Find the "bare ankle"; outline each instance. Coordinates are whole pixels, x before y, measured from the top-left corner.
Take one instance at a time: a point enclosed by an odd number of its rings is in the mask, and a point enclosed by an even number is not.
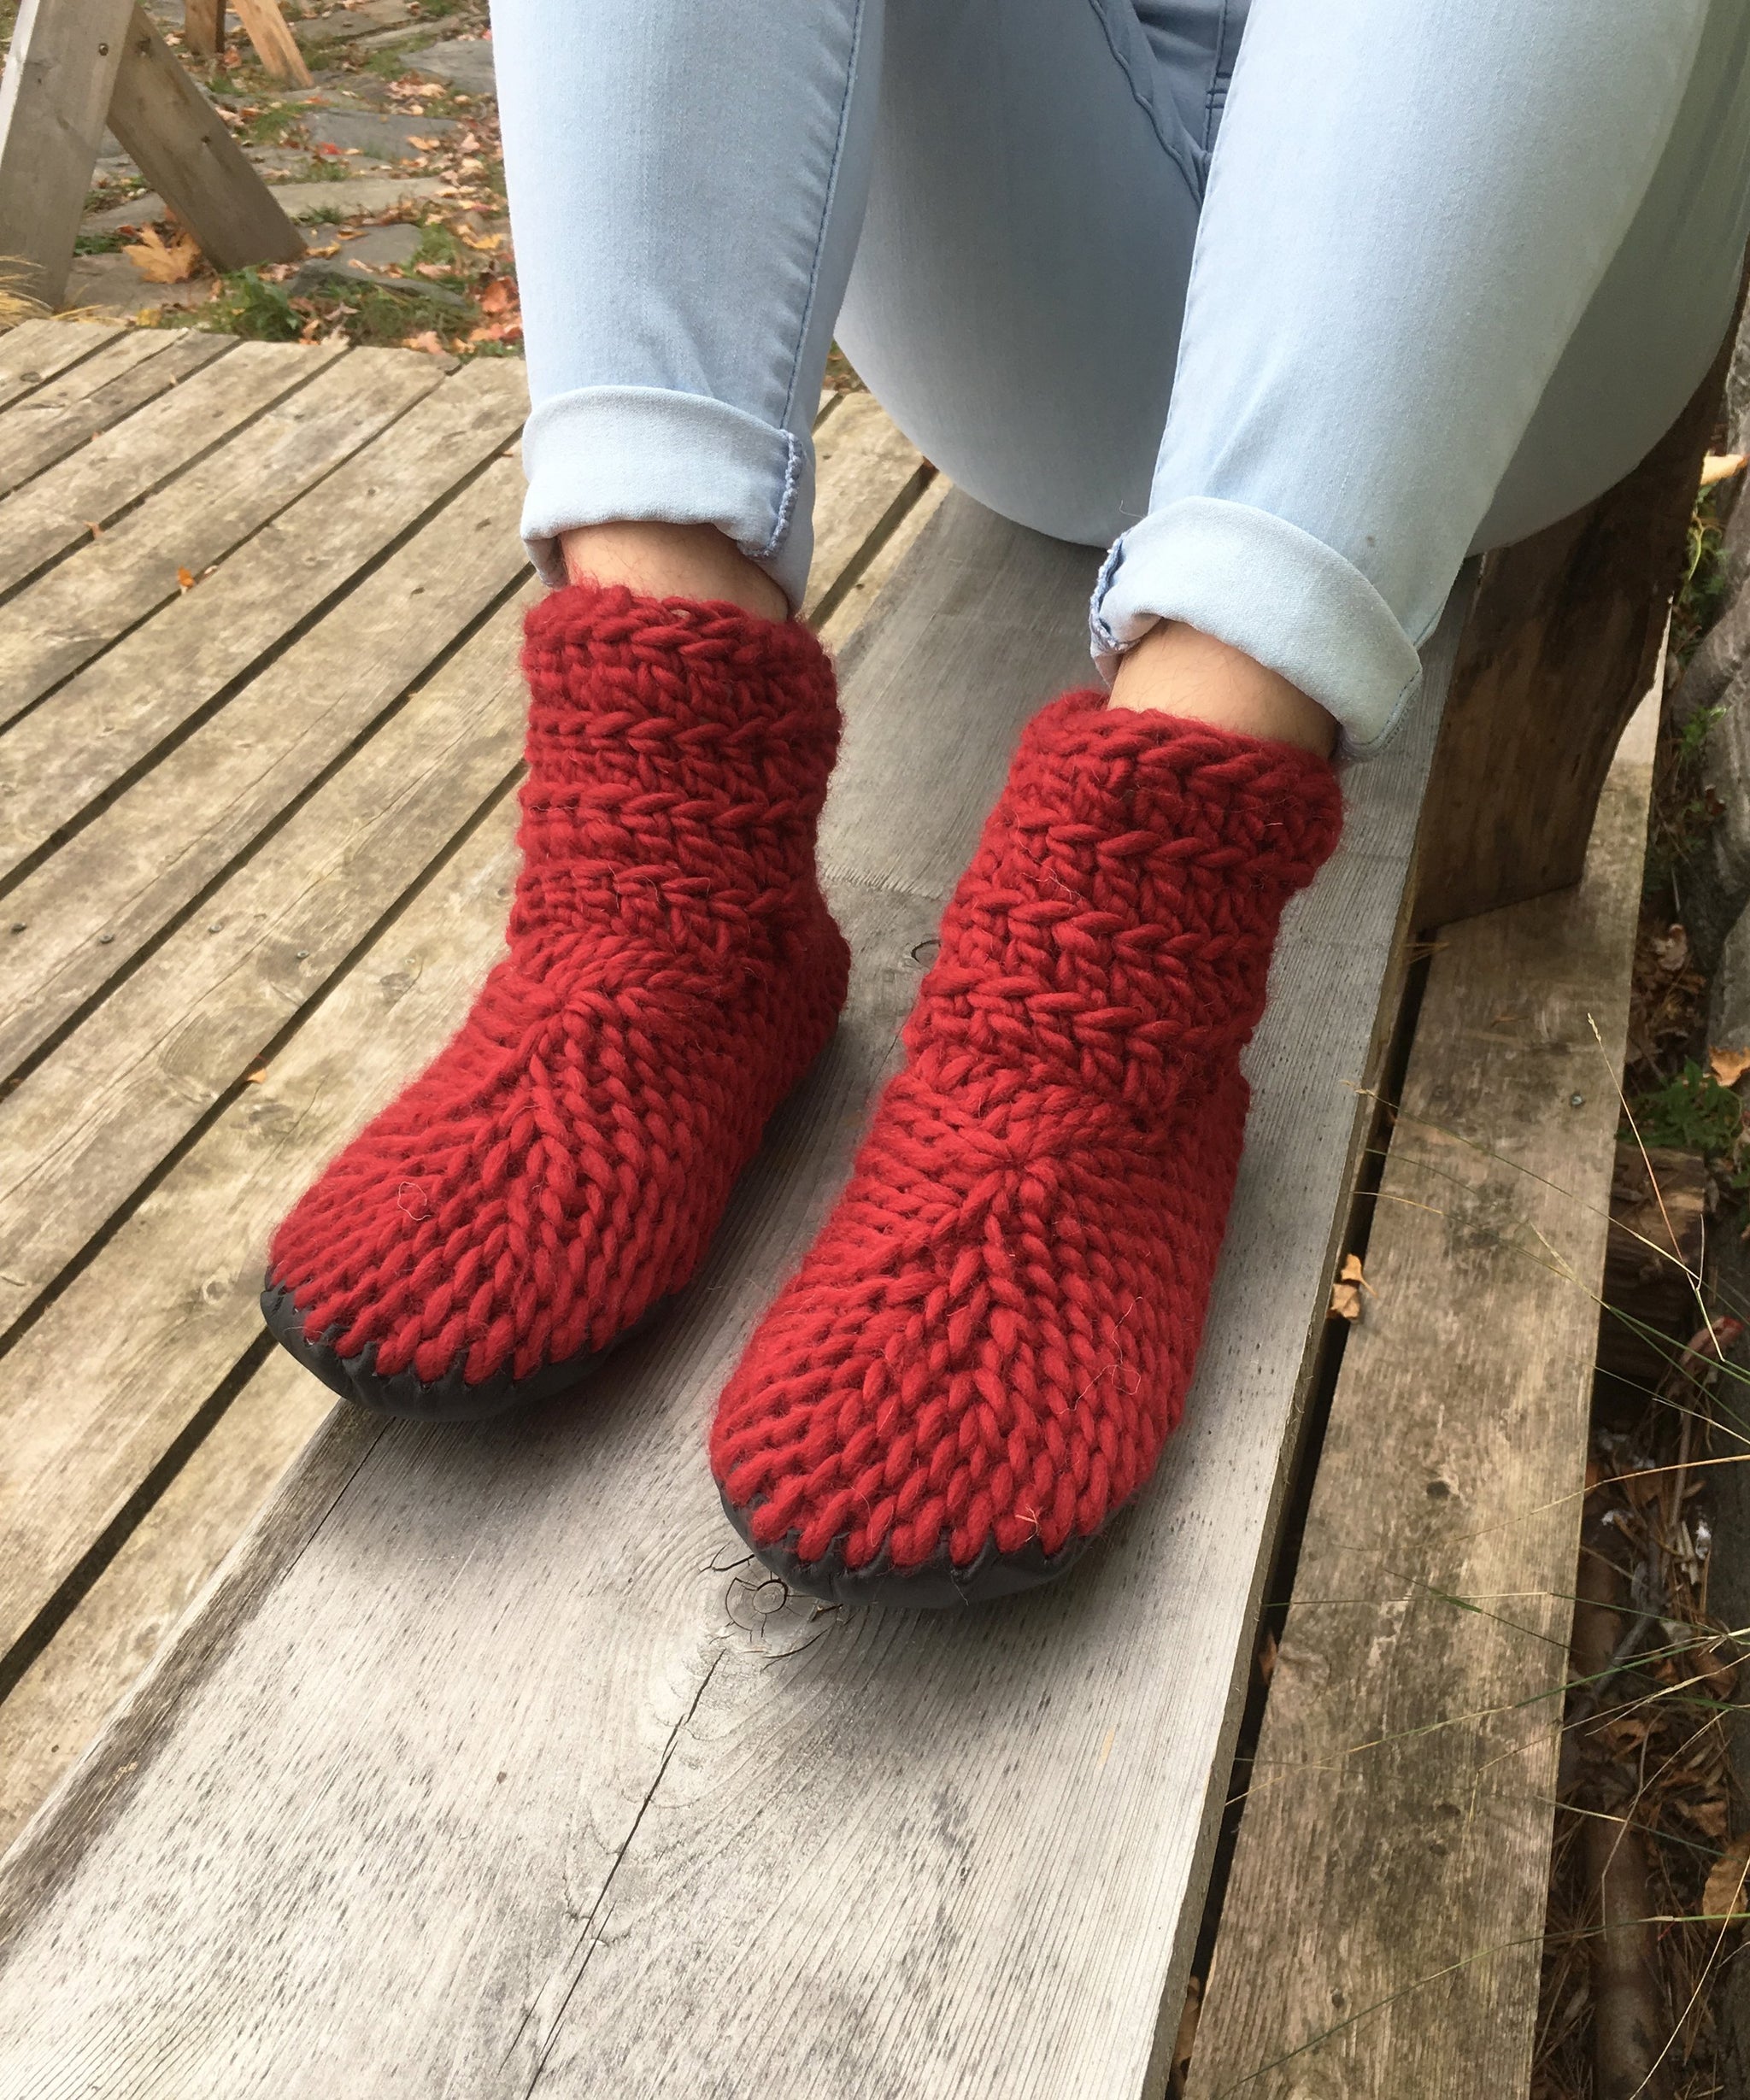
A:
[[[1335,747],[1337,726],[1333,716],[1282,676],[1236,649],[1182,622],[1163,620],[1121,659],[1110,695],[1112,706],[1136,709],[1155,709],[1248,735],[1287,742],[1327,757]]]
[[[624,584],[643,595],[729,601],[759,616],[783,621],[790,613],[784,591],[723,533],[709,525],[637,521],[616,521],[577,528],[559,536],[567,579]]]

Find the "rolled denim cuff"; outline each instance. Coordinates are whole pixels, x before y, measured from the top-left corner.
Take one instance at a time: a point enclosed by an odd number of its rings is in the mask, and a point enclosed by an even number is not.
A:
[[[1160,619],[1179,619],[1241,650],[1281,674],[1334,716],[1342,728],[1341,753],[1353,759],[1373,754],[1391,736],[1420,682],[1418,648],[1379,592],[1347,559],[1301,529],[1261,509],[1214,498],[1191,497],[1172,502],[1120,537],[1103,565],[1089,611],[1093,652],[1101,675],[1109,679],[1120,656]]]
[[[534,409],[524,427],[523,459],[529,485],[520,528],[534,566],[549,585],[566,581],[557,537],[578,526],[624,520],[710,524],[718,527],[784,590],[794,612],[803,601],[812,552],[814,460],[810,442],[708,397],[654,388],[605,386],[578,389],[548,398]]]

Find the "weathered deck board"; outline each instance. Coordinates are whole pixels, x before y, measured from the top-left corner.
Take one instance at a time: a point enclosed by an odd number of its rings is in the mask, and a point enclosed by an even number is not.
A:
[[[496,462],[348,595],[343,616],[318,623],[182,742],[166,767],[135,783],[9,894],[6,906],[26,929],[10,941],[4,977],[12,996],[0,1029],[0,1061],[9,1066],[57,1027],[183,908],[394,707],[431,664],[513,586],[526,566],[514,527],[521,491],[515,462]]]
[[[134,331],[122,335],[51,383],[39,387],[0,426],[0,496],[8,494],[233,348],[231,339],[220,336],[179,332]]]
[[[1347,1343],[1249,1786],[1191,2068],[1190,2099],[1499,2100],[1529,2089],[1595,1339],[1651,771],[1651,737],[1631,733],[1608,779],[1581,887],[1445,928],[1433,957],[1365,1263],[1372,1293]]]
[[[177,734],[235,681],[250,673],[330,598],[514,438],[528,407],[520,365],[504,360],[472,365],[440,386],[410,358],[394,379],[428,378],[433,390],[372,435],[364,402],[358,419],[367,441],[237,547],[196,592],[179,595],[67,682],[9,730],[2,750],[15,784],[0,809],[0,874],[9,872]],[[0,619],[0,677],[16,673],[5,659],[6,628]],[[321,460],[303,451],[305,476],[321,472]],[[111,592],[106,603],[114,618],[129,616]],[[385,415],[402,406],[398,390],[382,406]],[[143,532],[150,531],[151,506],[143,514]],[[94,618],[89,633],[106,631]]]
[[[848,746],[823,850],[860,960],[851,1013],[822,1066],[780,1117],[702,1278],[665,1326],[617,1357],[592,1392],[522,1422],[467,1432],[394,1428],[365,1450],[349,1418],[324,1434],[281,1505],[8,1865],[0,1892],[18,1933],[0,1987],[0,2092],[143,2092],[232,2096],[399,2091],[649,2094],[758,2090],[1106,2097],[1142,2089],[1162,1992],[1182,1986],[1301,1364],[1321,1305],[1401,888],[1434,713],[1358,783],[1348,848],[1295,917],[1255,1065],[1260,1098],[1194,1411],[1148,1505],[1064,1590],[963,1622],[844,1612],[811,1624],[725,1573],[740,1555],[715,1506],[699,1441],[705,1412],[759,1305],[829,1200],[917,981],[916,961],[1028,711],[1083,670],[1089,558],[1004,527],[949,498],[854,654]],[[131,1251],[182,1244],[176,1356],[196,1403],[238,1360],[259,1238],[306,1170],[448,1028],[501,924],[510,810],[503,803],[276,1058],[24,1336],[7,1364],[101,1310],[122,1340],[105,1375],[119,1418],[62,1452],[101,1469],[163,1365],[126,1337],[173,1280],[144,1273]],[[26,1440],[56,1434],[44,1402]],[[101,1270],[117,1306],[82,1290]],[[174,1915],[156,1900],[174,1864]]]
[[[0,609],[0,713],[13,719],[131,626],[179,598],[185,574],[197,578],[405,413],[438,382],[432,361],[418,352],[362,349],[350,354],[341,367],[284,367],[278,377],[279,392],[291,398],[260,403],[261,412],[232,431],[211,433],[220,443],[97,538],[77,548],[31,590]],[[132,425],[123,425],[114,435],[125,440]]]
[[[329,982],[443,851],[507,785],[520,763],[525,703],[516,659],[524,607],[540,593],[532,579],[255,852],[42,1065],[0,1104],[0,1331],[54,1278]],[[347,622],[344,635],[392,692],[416,677],[449,634],[400,636]],[[506,460],[475,485],[495,533],[462,549],[487,554],[489,574],[514,546],[490,507],[502,496],[512,517],[520,496],[520,469]],[[426,597],[445,601],[444,630],[455,618],[446,566],[422,548],[407,549],[408,569],[429,580]],[[0,1366],[0,1420],[9,1412],[5,1370]],[[198,791],[198,771],[182,784]]]
[[[926,488],[931,472],[919,452],[894,425],[872,395],[861,393],[842,396],[831,419],[817,425],[817,501],[814,554],[803,615],[819,626],[827,620],[859,573],[859,556],[872,557]]]
[[[95,354],[123,332],[118,325],[64,321],[46,318],[23,323],[0,337],[0,411],[3,411]]]
[[[150,1662],[200,1590],[332,1410],[332,1396],[283,1352],[275,1352],[250,1378],[79,1602],[78,1610],[0,1703],[0,1850],[4,1848],[98,1731],[109,1710]]]
[[[10,589],[109,526],[126,510],[296,390],[307,384],[341,352],[318,347],[243,343],[0,502],[0,590]],[[17,708],[9,698],[0,716],[9,719]]]

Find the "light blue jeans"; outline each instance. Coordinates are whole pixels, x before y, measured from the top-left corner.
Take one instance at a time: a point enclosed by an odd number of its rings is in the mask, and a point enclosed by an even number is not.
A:
[[[1351,754],[1377,748],[1416,686],[1418,654],[1467,551],[1520,538],[1599,494],[1647,454],[1702,378],[1729,322],[1750,223],[1750,0],[493,0],[495,50],[533,408],[526,432],[526,538],[543,575],[561,582],[556,534],[619,518],[714,523],[801,602],[810,561],[813,409],[833,333],[897,424],[959,485],[1007,518],[1071,541],[1110,544],[1091,610],[1101,669],[1161,618],[1184,619],[1279,671],[1339,719]]]

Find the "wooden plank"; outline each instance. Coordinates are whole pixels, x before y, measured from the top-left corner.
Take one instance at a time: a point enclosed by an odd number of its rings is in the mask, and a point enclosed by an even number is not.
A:
[[[220,887],[53,1054],[0,1100],[0,1331],[9,1327],[311,1000],[450,842],[508,783],[520,764],[525,707],[518,656],[524,608],[540,591],[532,581]],[[395,636],[349,619],[344,634],[391,694],[419,674],[452,637],[457,617],[504,586],[505,550],[471,528],[501,503],[514,513],[522,491],[519,465],[505,460],[452,507],[459,513],[448,533],[431,529],[385,577],[371,610],[402,612],[408,631]],[[195,767],[182,780],[185,822],[197,824],[204,775]],[[87,1405],[108,1413],[109,1400],[96,1388],[62,1410],[69,1425]],[[429,610],[407,596],[409,575],[444,607]],[[314,651],[292,651],[282,674],[289,685]],[[0,1419],[10,1410],[5,1371],[0,1368]]]
[[[180,1618],[332,1410],[332,1397],[282,1352],[275,1352],[243,1388],[80,1602],[78,1610],[12,1687],[0,1708],[0,1849],[3,1849],[93,1738],[107,1714],[171,1637]]]
[[[816,624],[830,617],[839,599],[854,579],[854,557],[866,548],[871,554],[925,487],[931,472],[914,446],[898,431],[871,394],[842,396],[842,406],[816,427],[817,481],[814,550],[803,615]]]
[[[82,213],[121,58],[132,0],[22,0],[0,84],[0,254],[23,265],[16,289],[52,308],[63,297]]]
[[[253,376],[249,391],[265,396],[261,413],[245,419],[237,403],[232,434],[104,531],[0,608],[0,719],[17,716],[130,628],[179,597],[185,574],[197,578],[432,390],[440,378],[419,352],[360,349],[344,358],[336,351],[313,372],[294,365]],[[73,729],[68,703],[68,733],[90,733],[93,723]],[[40,507],[51,525],[56,504]],[[6,510],[0,505],[0,537],[4,536]]]
[[[836,602],[825,619],[818,622],[815,631],[825,646],[833,652],[842,651],[872,615],[878,595],[885,589],[909,551],[950,493],[953,485],[939,471],[843,590],[836,594]]]
[[[139,5],[132,7],[125,49],[109,111],[109,125],[155,191],[171,207],[216,270],[223,273],[255,263],[290,261],[305,252],[304,238]]]
[[[505,797],[473,851],[466,850],[398,923],[386,929],[332,995],[322,1030],[301,1032],[275,1059],[262,1083],[241,1087],[210,1128],[0,1360],[0,1418],[5,1421],[9,1464],[0,1483],[0,1656],[10,1653],[123,1506],[260,1337],[258,1293],[267,1235],[329,1150],[443,1043],[502,939],[515,808]]]
[[[7,408],[119,338],[124,331],[117,324],[66,320],[51,316],[23,322],[0,334],[0,410]]]
[[[264,69],[274,79],[306,88],[312,85],[310,73],[295,38],[284,21],[276,0],[233,0],[241,23]]]
[[[0,592],[14,587],[110,524],[120,514],[333,362],[342,352],[328,347],[240,343],[221,358],[0,502]],[[0,702],[0,720],[16,712],[9,692]]]
[[[11,408],[121,337],[124,331],[115,325],[66,321],[49,318],[22,323],[0,337],[0,412]]]
[[[759,1306],[830,1200],[918,981],[915,959],[998,781],[1019,721],[1084,662],[1085,557],[993,521],[953,497],[919,545],[846,690],[853,729],[824,844],[860,963],[847,1022],[743,1184],[706,1273],[664,1326],[619,1354],[588,1396],[510,1425],[449,1431],[395,1424],[361,1463],[315,1452],[303,1483],[8,1861],[0,1898],[16,1945],[0,1985],[0,2034],[43,2091],[73,2064],[91,2100],[125,2090],[144,2051],[182,2100],[256,2089],[314,2095],[345,2065],[350,2091],[666,2094],[714,2090],[1106,2097],[1142,2085],[1163,1991],[1182,1986],[1301,1370],[1321,1307],[1420,788],[1452,631],[1408,738],[1356,779],[1348,847],[1295,915],[1257,1055],[1258,1104],[1197,1395],[1151,1498],[1069,1586],[962,1622],[851,1611],[813,1622],[742,1584],[697,1443],[704,1415]],[[182,1212],[187,1260],[208,1287],[182,1299],[190,1384],[227,1357],[203,1352],[284,1190],[442,1034],[496,935],[510,860],[488,824],[339,988],[327,1008],[147,1200],[192,1200],[183,1170],[207,1153],[208,1221]],[[180,1870],[198,1828],[198,1892]]]
[[[1630,982],[1651,777],[1651,731],[1609,773],[1582,886],[1444,929],[1432,960],[1365,1263],[1371,1291],[1346,1346],[1221,1918],[1189,2084],[1192,2100],[1242,2091],[1252,2100],[1330,2095],[1494,2100],[1530,2087],[1557,1764]]]
[[[414,353],[369,353],[305,391],[102,542],[0,615],[0,678],[20,703],[44,690],[102,636],[132,628],[10,730],[5,747],[16,789],[0,807],[0,876],[10,871],[125,776],[137,770],[399,536],[513,438],[527,402],[519,369],[506,361],[484,361],[440,388],[432,360]],[[181,593],[169,560],[186,548],[221,563],[193,592]],[[31,952],[44,958],[38,939],[0,960],[0,979],[18,988],[16,972]],[[161,598],[157,613],[133,625]]]
[[[40,389],[14,407],[0,423],[0,496],[6,495],[213,361],[233,347],[229,338],[196,333],[140,330],[129,332],[54,384]]]
[[[183,0],[183,37],[185,47],[195,55],[212,61],[221,57],[225,50],[226,8],[225,0]]]

